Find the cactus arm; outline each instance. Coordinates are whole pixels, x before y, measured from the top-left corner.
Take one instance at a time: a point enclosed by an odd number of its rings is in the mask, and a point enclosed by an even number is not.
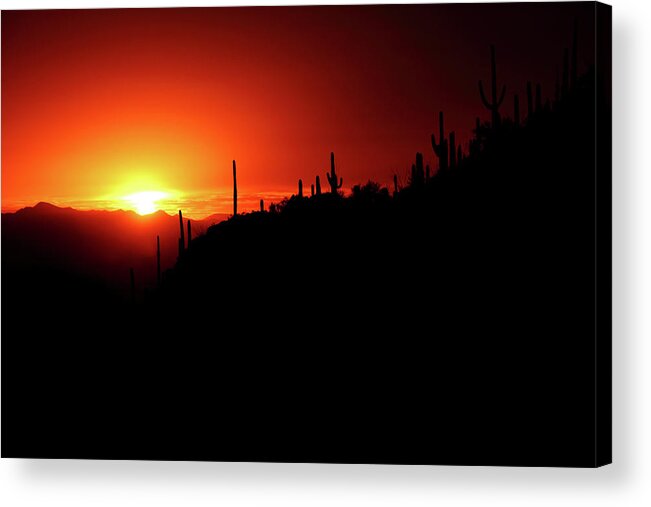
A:
[[[436,156],[440,158],[443,154],[443,144],[437,144],[435,138],[434,134],[432,134],[431,138],[433,151],[435,152]]]
[[[483,85],[481,80],[479,80],[478,83],[479,87],[480,97],[483,103],[487,109],[492,110],[493,108],[491,104],[488,101],[485,95]]]
[[[343,185],[343,179],[341,176],[340,179],[339,183],[337,187],[338,189],[342,187]]]

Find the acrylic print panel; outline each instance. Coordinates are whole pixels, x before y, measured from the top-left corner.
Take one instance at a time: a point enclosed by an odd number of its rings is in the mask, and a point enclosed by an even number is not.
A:
[[[588,3],[4,11],[2,17],[2,457],[546,466],[594,467],[610,462],[610,6]]]

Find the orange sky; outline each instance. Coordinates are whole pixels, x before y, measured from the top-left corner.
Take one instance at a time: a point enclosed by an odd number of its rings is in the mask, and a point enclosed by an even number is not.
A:
[[[443,6],[363,8],[143,9],[67,11],[19,11],[2,13],[2,209],[10,210],[42,200],[81,207],[130,207],[121,197],[141,191],[167,191],[170,199],[161,207],[182,207],[190,217],[230,211],[231,159],[237,159],[239,191],[244,210],[256,207],[260,196],[269,202],[294,191],[299,176],[308,187],[318,173],[324,182],[330,151],[335,151],[345,189],[370,178],[388,183],[395,172],[406,175],[416,151],[423,151],[427,162],[436,165],[429,143],[439,109],[447,111],[447,129],[456,129],[458,140],[467,141],[476,115],[489,118],[477,94],[477,79],[489,79],[488,42],[496,42],[500,75],[513,91],[523,92],[526,79],[540,81],[549,95],[563,46],[569,44],[572,17],[579,14],[589,28],[590,11],[586,5],[557,12],[547,6],[545,12],[534,6],[511,8],[509,18],[496,6]],[[583,55],[589,54],[590,33],[582,31]]]

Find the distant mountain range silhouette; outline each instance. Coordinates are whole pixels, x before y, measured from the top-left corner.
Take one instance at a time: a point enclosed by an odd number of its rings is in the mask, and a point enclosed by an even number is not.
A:
[[[46,202],[40,202],[34,206],[23,208],[13,213],[2,213],[3,261],[14,267],[44,266],[107,281],[110,287],[125,290],[129,285],[129,269],[133,267],[140,286],[154,286],[156,282],[156,237],[160,236],[162,269],[167,269],[175,263],[178,251],[179,218],[160,211],[142,216],[132,211],[118,210],[113,211],[101,210],[80,211],[70,207],[59,207]],[[203,234],[209,226],[225,220],[228,214],[213,214],[201,220],[192,220],[192,227],[195,237]]]

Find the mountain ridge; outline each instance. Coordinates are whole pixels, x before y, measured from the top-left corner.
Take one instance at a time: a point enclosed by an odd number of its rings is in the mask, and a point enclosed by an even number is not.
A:
[[[70,212],[83,213],[121,214],[124,214],[138,218],[143,218],[160,217],[164,216],[169,217],[176,217],[176,214],[172,215],[160,209],[148,214],[142,215],[132,210],[124,209],[92,209],[84,210],[68,206],[61,206],[45,201],[40,201],[32,206],[25,206],[14,211],[10,211],[2,212],[2,216],[7,216],[20,214],[37,212],[41,213],[45,212],[52,213]],[[222,221],[228,218],[230,215],[226,213],[214,213],[199,219],[189,218],[194,223],[200,223],[212,220]]]
[[[131,210],[80,210],[70,207],[61,207],[41,200],[35,205],[22,208],[14,212],[2,213],[2,223],[3,265],[28,270],[33,266],[44,265],[49,269],[60,270],[101,280],[123,293],[130,288],[130,269],[134,270],[138,286],[142,288],[155,286],[157,277],[156,260],[157,238],[160,237],[161,269],[165,270],[173,266],[178,255],[179,221],[177,216],[169,214],[162,210],[146,215],[140,215]],[[226,219],[227,214],[214,214],[200,220],[191,219],[193,238],[203,235],[209,227]],[[188,219],[184,217],[183,222],[186,238]]]

